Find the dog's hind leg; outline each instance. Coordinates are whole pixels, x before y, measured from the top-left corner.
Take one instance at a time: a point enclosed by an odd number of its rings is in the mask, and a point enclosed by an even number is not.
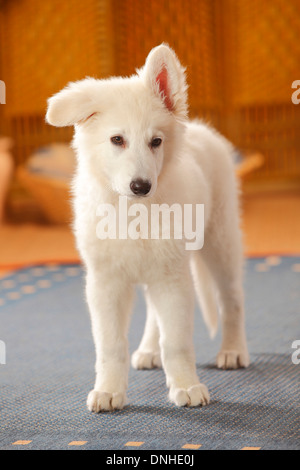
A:
[[[217,358],[217,367],[225,369],[235,369],[239,367],[247,367],[249,364],[249,357],[247,347],[245,328],[244,302],[243,285],[243,258],[241,236],[238,226],[238,221],[233,212],[230,217],[220,217],[209,229],[201,254],[214,280],[217,292],[221,316],[222,330],[222,342],[221,349]]]
[[[161,359],[159,341],[159,331],[157,323],[157,314],[155,308],[147,291],[145,288],[145,297],[147,308],[147,314],[145,328],[143,336],[139,346],[137,350],[133,353],[131,361],[132,366],[136,369],[145,369],[160,368],[162,364],[161,363]]]

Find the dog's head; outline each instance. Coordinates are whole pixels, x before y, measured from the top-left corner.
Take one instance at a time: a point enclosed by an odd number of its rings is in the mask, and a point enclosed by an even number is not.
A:
[[[89,78],[72,83],[49,99],[46,120],[54,126],[75,126],[74,146],[78,151],[78,156],[94,175],[104,176],[110,187],[120,195],[130,196],[150,196],[155,193],[159,175],[165,162],[172,154],[175,146],[179,147],[187,114],[187,89],[184,70],[173,51],[166,45],[161,45],[151,50],[143,68],[137,71],[137,75],[127,78],[116,77],[100,80]]]

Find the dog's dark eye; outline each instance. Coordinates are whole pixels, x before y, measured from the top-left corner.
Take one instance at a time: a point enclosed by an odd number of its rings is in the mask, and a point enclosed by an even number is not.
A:
[[[160,146],[162,142],[162,139],[157,137],[157,138],[152,139],[151,144],[150,144],[152,148],[156,148]]]
[[[115,137],[111,137],[111,142],[115,145],[121,146],[124,145],[124,140],[122,136],[113,136]]]

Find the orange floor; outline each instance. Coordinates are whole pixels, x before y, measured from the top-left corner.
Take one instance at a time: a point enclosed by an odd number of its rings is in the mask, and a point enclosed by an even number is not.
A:
[[[295,192],[280,192],[253,194],[245,196],[242,205],[243,210],[242,218],[245,246],[245,254],[249,256],[269,255],[300,254],[300,191]],[[45,262],[75,262],[79,260],[72,233],[68,227],[27,224],[1,225],[0,230],[0,275],[12,269],[30,264]]]
[[[255,193],[244,197],[242,218],[243,226],[245,249],[245,253],[249,256],[274,254],[283,255],[287,255],[300,254],[300,191],[281,191],[279,192]]]

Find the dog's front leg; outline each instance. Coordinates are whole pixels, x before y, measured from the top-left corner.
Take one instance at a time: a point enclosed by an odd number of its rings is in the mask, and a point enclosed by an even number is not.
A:
[[[94,389],[88,394],[87,405],[90,411],[97,412],[124,408],[126,400],[126,392],[128,380],[128,374],[129,360],[127,334],[128,328],[129,314],[133,296],[132,288],[119,279],[117,275],[115,280],[111,273],[102,273],[101,275],[93,270],[88,271],[86,285],[86,290],[87,298],[92,324],[92,330],[96,351],[96,379]]]
[[[149,285],[147,293],[156,309],[157,313],[157,318],[160,334],[160,343],[162,364],[165,371],[170,400],[179,406],[195,406],[204,405],[209,402],[209,394],[205,385],[200,383],[196,371],[195,357],[193,343],[193,322],[194,298],[193,285],[188,267],[185,267],[180,274],[169,275],[167,279],[164,276],[164,282],[158,281]]]

